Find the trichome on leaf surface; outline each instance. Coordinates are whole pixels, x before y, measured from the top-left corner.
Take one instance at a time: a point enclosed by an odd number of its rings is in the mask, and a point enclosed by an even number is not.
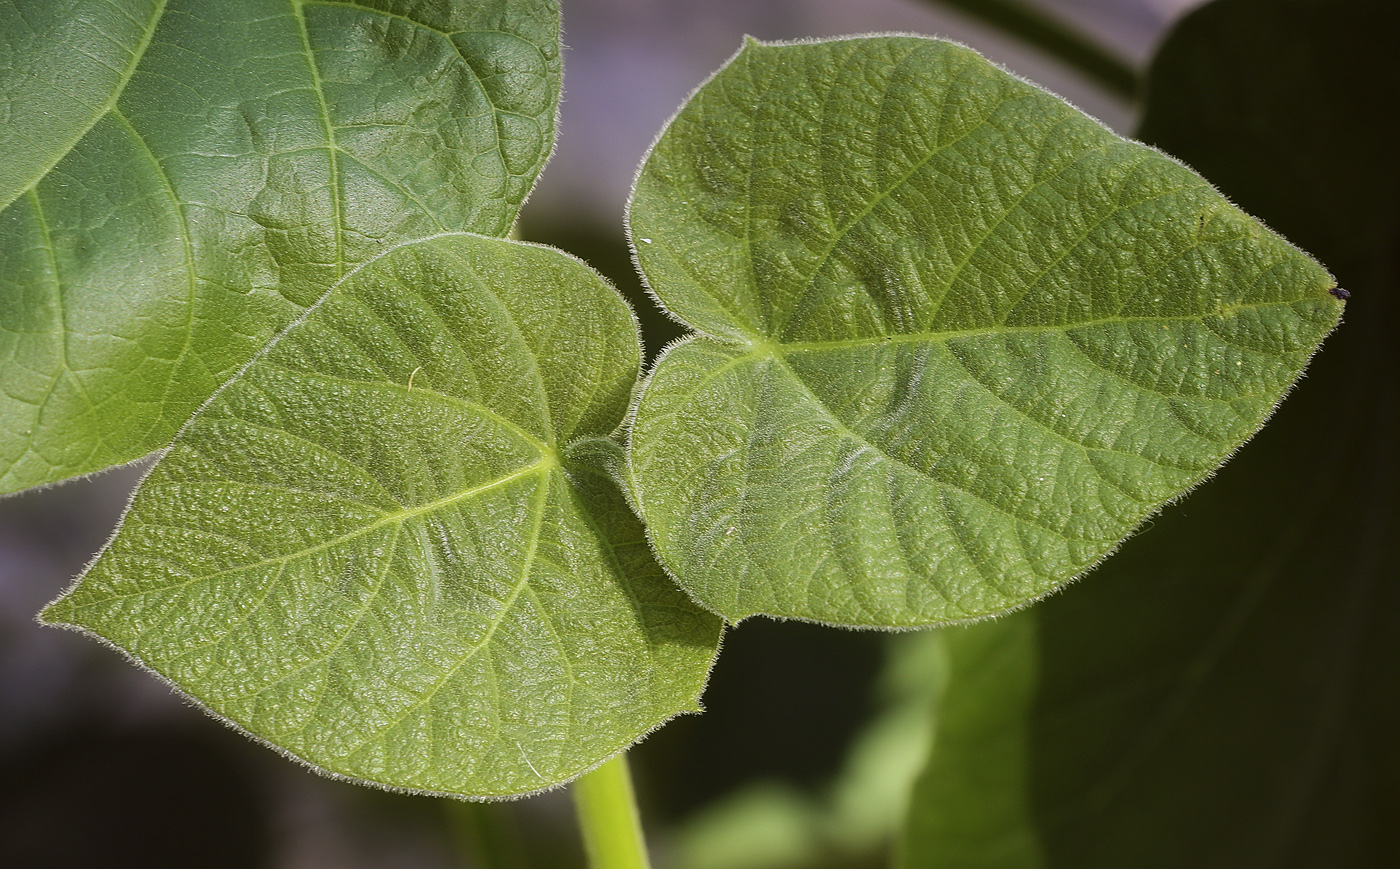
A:
[[[876,629],[971,622],[1034,602],[1093,567],[1161,506],[1202,481],[1264,423],[1344,309],[1331,275],[1171,157],[1114,134],[1058,99],[952,42],[890,35],[793,44],[750,41],[681,108],[642,164],[627,219],[639,267],[661,306],[693,331],[642,374],[638,327],[624,300],[588,266],[559,251],[504,238],[550,152],[561,84],[557,3],[537,0],[437,4],[311,0],[0,4],[14,51],[1,72],[11,117],[0,175],[1,478],[10,492],[161,452],[108,547],[44,618],[103,638],[238,728],[323,771],[389,787],[478,798],[553,788],[597,766],[676,714],[695,711],[725,623],[757,614]]]
[[[664,133],[641,170],[631,208],[631,228],[643,274],[663,305],[697,333],[658,359],[641,394],[629,431],[628,480],[662,563],[700,603],[733,621],[758,613],[864,627],[924,626],[976,619],[1038,598],[1094,565],[1149,514],[1203,478],[1258,428],[1340,315],[1330,276],[1313,261],[1233,207],[1192,171],[1144,146],[1123,140],[1057,98],[1000,70],[968,49],[931,39],[893,36],[768,46],[752,42],[694,96]]]

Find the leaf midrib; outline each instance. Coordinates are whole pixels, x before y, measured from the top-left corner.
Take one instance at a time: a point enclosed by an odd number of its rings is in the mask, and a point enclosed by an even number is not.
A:
[[[893,464],[937,486],[956,490],[976,500],[1013,521],[1029,525],[1069,542],[1081,541],[1100,542],[1098,538],[1076,538],[1047,524],[1042,520],[1021,515],[1014,510],[971,488],[955,484],[935,477],[930,470],[921,469],[895,454],[883,444],[877,443],[866,434],[857,430],[823,400],[800,374],[791,367],[780,355],[775,360],[821,415],[829,419],[847,435]],[[1047,428],[1037,420],[1029,421],[1076,449],[1087,450],[1086,446],[1070,440],[1060,433]],[[955,529],[957,523],[950,521],[948,526]]]
[[[533,514],[526,552],[522,560],[519,577],[511,591],[501,604],[485,633],[474,647],[444,671],[440,677],[417,698],[403,709],[390,721],[376,728],[360,743],[342,754],[342,758],[347,761],[401,726],[410,716],[430,703],[453,677],[482,651],[491,645],[491,641],[522,593],[528,590],[538,549],[549,492],[548,481],[541,479],[532,499]],[[538,467],[547,463],[542,461],[531,467]],[[524,472],[518,472],[514,477],[520,477]]]
[[[558,460],[552,456],[542,456],[539,460],[502,477],[426,504],[391,512],[349,532],[302,549],[207,573],[198,574],[178,583],[143,589],[124,594],[109,595],[73,608],[79,610],[102,603],[155,593],[165,593],[197,582],[206,581],[229,574],[245,572],[267,566],[284,564],[356,539],[387,525],[401,524],[417,516],[443,509],[461,501],[530,476],[547,474],[558,468]]]
[[[927,332],[903,332],[894,334],[824,341],[776,342],[752,336],[747,343],[754,355],[766,352],[780,355],[791,352],[818,352],[861,347],[930,342],[941,343],[962,338],[994,337],[1003,335],[1054,332],[1063,333],[1081,329],[1132,323],[1149,323],[1202,322],[1214,319],[1226,319],[1245,311],[1290,307],[1299,303],[1313,300],[1302,298],[1285,301],[1274,301],[1223,306],[1212,312],[1171,316],[1162,315],[1129,317],[1113,316],[1060,324],[1016,326],[993,324],[987,326]],[[706,334],[707,339],[723,343],[737,343]]]

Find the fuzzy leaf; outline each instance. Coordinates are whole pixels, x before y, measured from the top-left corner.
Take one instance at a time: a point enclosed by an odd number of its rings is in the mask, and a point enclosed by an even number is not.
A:
[[[78,626],[115,644],[239,727],[328,772],[401,788],[475,796],[520,794],[555,785],[586,771],[678,712],[694,710],[718,641],[718,621],[686,601],[653,560],[640,526],[605,472],[572,457],[569,442],[606,435],[621,422],[641,359],[635,327],[625,303],[586,266],[551,249],[466,234],[404,245],[352,273],[198,413],[142,485],[118,535],[72,591],[44,612],[47,621]]]
[[[857,626],[917,626],[973,619],[1039,598],[1090,568],[1161,505],[1199,482],[1258,429],[1341,314],[1332,279],[1313,260],[1234,207],[1189,169],[1151,149],[1118,137],[1052,95],[1008,74],[964,47],[919,37],[870,37],[811,44],[750,44],[693,96],[659,140],[639,175],[630,213],[632,239],[646,279],[663,304],[701,334],[663,355],[637,401],[630,445],[630,484],[662,561],[697,600],[732,621],[757,613]]]
[[[13,491],[136,459],[162,446],[213,391],[347,271],[399,242],[449,230],[504,235],[551,150],[560,83],[557,0],[500,0],[428,4],[394,0],[0,0],[0,310],[0,491]]]
[[[1400,244],[1400,172],[1390,131],[1370,113],[1375,95],[1400,89],[1400,70],[1391,60],[1400,7],[1368,0],[1224,0],[1201,7],[1178,23],[1152,64],[1143,134],[1203,168],[1228,194],[1325,258],[1350,294],[1348,321],[1311,366],[1305,384],[1257,440],[1211,484],[1122,550],[1094,579],[1006,620],[947,632],[952,671],[929,764],[918,785],[899,865],[1010,869],[1156,867],[1259,869],[1400,866],[1400,747],[1394,734],[1400,710],[1400,474],[1394,447],[1400,439],[1400,272],[1395,268]],[[1331,46],[1347,46],[1348,62],[1339,63]]]

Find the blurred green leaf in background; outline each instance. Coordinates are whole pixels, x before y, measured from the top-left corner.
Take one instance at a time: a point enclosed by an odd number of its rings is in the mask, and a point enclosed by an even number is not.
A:
[[[1396,454],[1400,344],[1396,344],[1400,177],[1384,105],[1400,90],[1400,68],[1393,59],[1400,17],[1394,4],[1346,0],[1220,0],[1185,18],[1162,47],[1149,74],[1141,137],[1192,164],[1237,203],[1327,263],[1351,297],[1345,323],[1310,367],[1306,380],[1259,437],[1210,484],[1164,515],[1094,574],[1052,599],[995,623],[948,631],[951,670],[929,766],[919,783],[900,862],[907,867],[1384,867],[1400,865],[1400,754],[1394,732],[1400,717],[1400,513]]]

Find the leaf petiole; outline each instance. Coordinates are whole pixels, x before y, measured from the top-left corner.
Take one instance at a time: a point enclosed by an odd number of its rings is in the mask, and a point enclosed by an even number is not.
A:
[[[578,780],[571,787],[590,869],[651,869],[626,758],[625,751]]]

